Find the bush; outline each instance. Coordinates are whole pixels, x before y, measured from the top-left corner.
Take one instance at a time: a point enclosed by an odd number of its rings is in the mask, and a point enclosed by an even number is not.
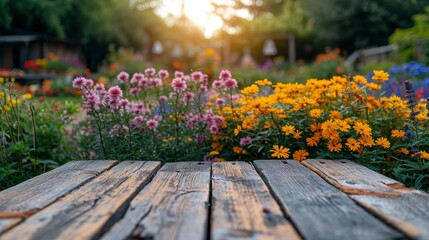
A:
[[[40,103],[36,104],[30,101],[31,94],[18,95],[13,89],[13,79],[6,78],[0,78],[0,118],[2,123],[0,127],[0,189],[10,187],[55,167],[69,160],[68,153],[72,151],[64,133],[64,127],[71,122],[69,116],[77,110],[74,105],[66,104],[62,106],[58,104],[54,105],[46,103]]]

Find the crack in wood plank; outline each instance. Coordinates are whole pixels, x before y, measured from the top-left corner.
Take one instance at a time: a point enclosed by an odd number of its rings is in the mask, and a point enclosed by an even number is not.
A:
[[[389,187],[391,191],[382,191],[367,189],[344,186],[332,177],[331,177],[316,167],[305,161],[300,162],[309,169],[316,173],[329,183],[348,195],[365,195],[383,197],[398,197],[404,194],[413,191],[399,183],[395,183],[389,184],[383,183],[385,186]]]

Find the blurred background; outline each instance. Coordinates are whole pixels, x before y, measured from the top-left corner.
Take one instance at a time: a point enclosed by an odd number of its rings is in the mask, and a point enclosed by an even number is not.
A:
[[[429,0],[223,0],[0,0],[0,77],[14,77],[28,92],[48,95],[73,94],[70,81],[77,76],[88,76],[99,82],[110,82],[120,71],[141,72],[148,67],[153,67],[187,72],[200,70],[213,79],[221,69],[230,69],[241,85],[245,86],[258,79],[267,78],[275,82],[303,82],[310,78],[328,78],[333,75],[352,74],[370,75],[373,68],[389,71],[393,80],[391,91],[395,91],[394,82],[400,84],[406,79],[413,79],[424,88],[419,94],[425,97],[429,79],[428,57],[429,51]]]

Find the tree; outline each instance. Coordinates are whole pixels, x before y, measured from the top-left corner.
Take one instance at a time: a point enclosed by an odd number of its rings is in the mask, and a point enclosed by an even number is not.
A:
[[[403,29],[396,29],[395,31],[389,39],[389,43],[396,44],[399,46],[401,60],[408,61],[415,60],[416,58],[415,53],[418,52],[414,50],[417,48],[416,44],[422,44],[423,48],[419,49],[424,51],[422,56],[428,56],[429,54],[428,43],[429,45],[429,6],[427,6],[424,13],[413,16],[414,24],[411,28]],[[429,59],[425,59],[427,63]]]
[[[325,44],[351,51],[359,48],[384,45],[388,43],[388,38],[396,28],[404,28],[412,26],[411,16],[415,14],[423,11],[423,7],[429,4],[429,0],[329,0],[302,0],[303,7],[310,12],[314,20],[317,38]]]
[[[145,41],[156,33],[152,30],[155,25],[159,29],[167,29],[161,18],[154,13],[155,3],[159,0],[135,0],[131,1],[119,0],[8,0],[2,0],[0,3],[0,34],[36,34],[71,40],[82,43],[87,62],[91,69],[95,70],[100,62],[105,58],[110,44],[118,46],[124,46],[136,48],[142,48]]]

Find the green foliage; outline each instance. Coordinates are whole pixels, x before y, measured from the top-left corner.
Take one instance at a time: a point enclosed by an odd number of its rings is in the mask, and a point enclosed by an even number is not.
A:
[[[73,151],[72,146],[65,140],[71,136],[66,136],[64,127],[71,122],[70,115],[76,113],[76,108],[72,105],[66,102],[63,107],[57,104],[53,107],[51,103],[42,103],[36,104],[30,101],[28,93],[20,96],[12,89],[13,83],[6,78],[6,82],[0,83],[0,116],[2,123],[0,127],[0,189],[4,189],[19,183],[53,168],[69,160],[69,153]]]
[[[392,60],[385,60],[387,61],[378,62],[372,61],[360,66],[359,71],[361,74],[366,75],[373,71],[375,69],[383,70],[387,72],[390,68],[396,64],[397,64],[397,62]]]
[[[413,16],[414,24],[411,28],[403,29],[396,29],[394,33],[390,36],[389,41],[390,43],[399,45],[400,53],[399,51],[401,61],[407,62],[412,60],[416,60],[416,56],[415,52],[417,47],[416,45],[420,40],[424,47],[422,54],[426,56],[429,54],[429,6],[425,8],[425,13],[419,14]],[[429,61],[427,58],[426,61]]]
[[[304,8],[311,13],[314,20],[317,37],[325,43],[351,51],[357,48],[385,45],[389,36],[392,34],[395,28],[411,27],[412,23],[411,17],[415,14],[423,11],[424,6],[429,5],[429,1],[425,0],[414,1],[410,0],[392,0],[388,1],[380,0],[352,0],[348,1],[338,0],[326,0],[322,1],[316,0],[304,0],[302,3]]]

